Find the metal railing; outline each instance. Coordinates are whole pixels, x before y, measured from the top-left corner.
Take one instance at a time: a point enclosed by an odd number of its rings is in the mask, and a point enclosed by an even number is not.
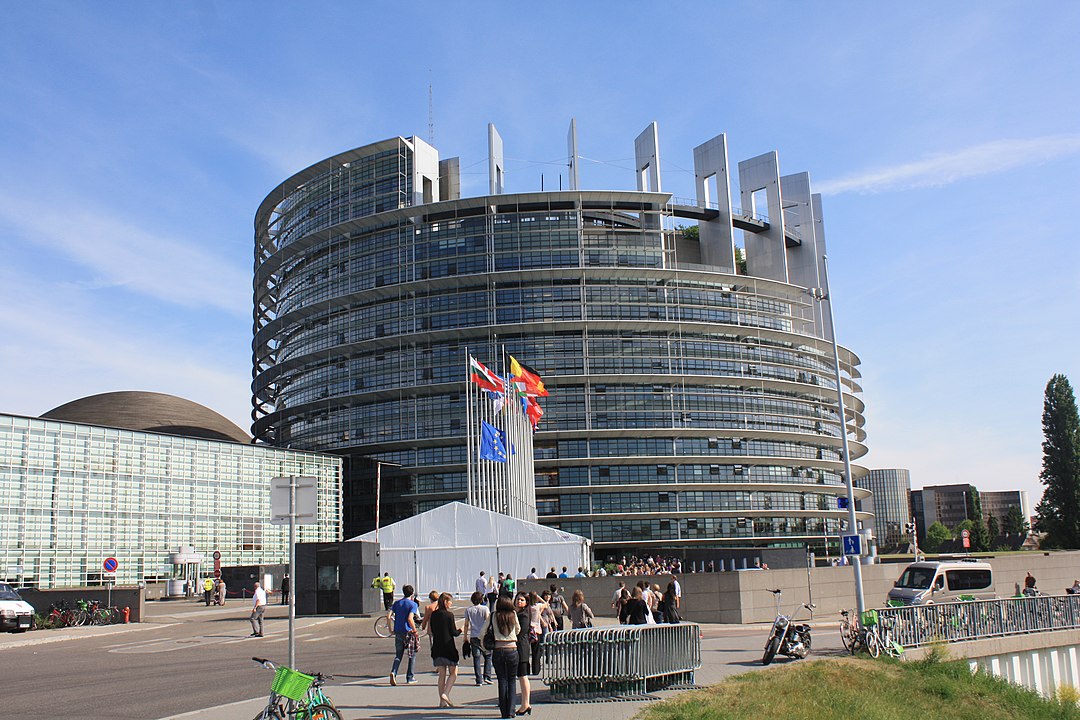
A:
[[[1037,632],[1080,628],[1080,595],[1021,597],[995,600],[967,601],[919,606],[893,607],[877,610],[879,621],[892,626],[893,639],[905,647],[916,647],[936,642],[957,642]]]
[[[693,686],[694,671],[701,666],[700,627],[695,623],[619,626],[570,630],[548,633],[543,642],[544,664],[542,678],[548,686],[552,699],[563,702],[580,702],[647,697],[648,691],[679,686]]]

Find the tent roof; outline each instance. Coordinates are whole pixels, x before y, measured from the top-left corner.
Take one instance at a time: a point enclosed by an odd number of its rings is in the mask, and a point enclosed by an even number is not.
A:
[[[389,549],[489,547],[498,546],[589,543],[588,538],[458,502],[452,502],[379,529],[379,540],[382,548]],[[372,531],[349,540],[354,541],[374,541],[376,534]]]

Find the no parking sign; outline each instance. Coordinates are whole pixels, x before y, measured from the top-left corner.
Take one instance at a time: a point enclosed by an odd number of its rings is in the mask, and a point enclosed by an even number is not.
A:
[[[106,573],[116,573],[118,566],[118,560],[114,557],[107,557],[103,562],[103,568]]]

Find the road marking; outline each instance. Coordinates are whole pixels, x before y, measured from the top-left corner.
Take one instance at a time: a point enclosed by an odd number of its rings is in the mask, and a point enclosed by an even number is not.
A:
[[[231,703],[215,705],[211,707],[162,718],[159,720],[179,720],[183,718],[197,717],[209,711],[227,708],[257,702],[265,703],[267,701],[264,698],[259,697],[246,700],[236,701]]]

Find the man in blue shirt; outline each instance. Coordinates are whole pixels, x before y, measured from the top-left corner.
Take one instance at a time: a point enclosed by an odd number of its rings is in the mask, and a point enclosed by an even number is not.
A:
[[[414,637],[416,633],[416,616],[419,611],[418,603],[413,599],[414,589],[411,585],[405,585],[402,589],[403,597],[392,605],[391,610],[394,617],[395,649],[395,657],[389,679],[392,686],[397,686],[396,674],[398,670],[403,656],[406,652],[411,633]],[[408,658],[406,678],[406,684],[413,684],[417,682],[414,676],[415,652],[411,652]]]
[[[569,577],[568,570],[567,566],[562,566],[562,572],[558,575],[559,579],[568,579]]]

